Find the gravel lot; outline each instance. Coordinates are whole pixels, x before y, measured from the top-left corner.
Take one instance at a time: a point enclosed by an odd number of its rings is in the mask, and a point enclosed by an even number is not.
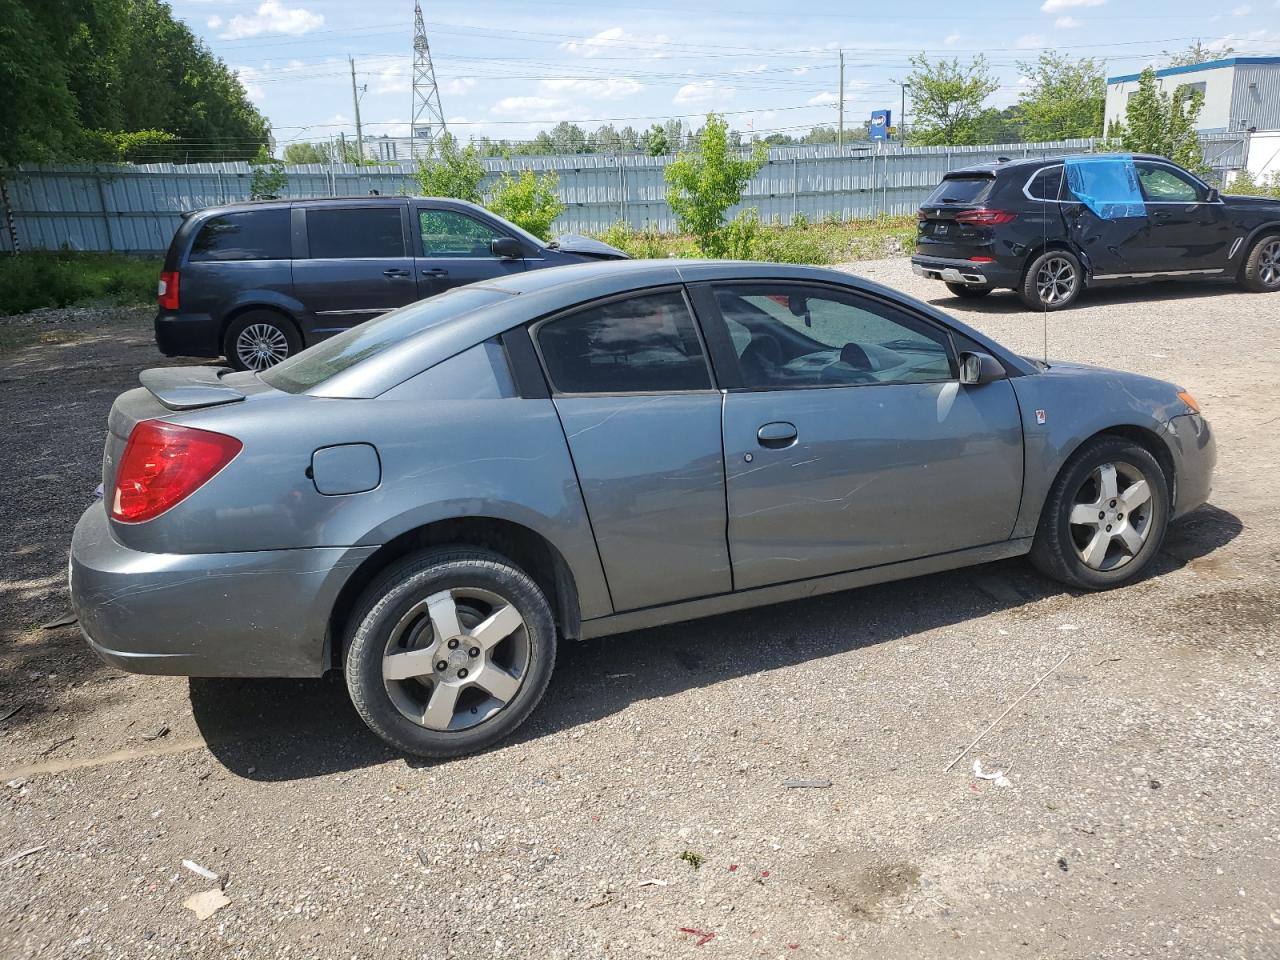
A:
[[[67,611],[64,558],[71,529],[96,484],[107,408],[143,367],[160,364],[142,311],[105,311],[0,358],[4,467],[0,477],[0,716],[0,776],[0,957],[947,957],[1280,957],[1280,577],[1280,345],[1280,301],[1216,286],[1169,285],[1089,294],[1077,309],[1049,318],[1050,356],[1127,368],[1179,382],[1198,396],[1217,432],[1220,459],[1213,503],[1174,527],[1153,577],[1103,596],[1066,593],[1015,561],[575,645],[563,650],[547,699],[516,741],[479,756],[430,766],[391,755],[358,723],[339,682],[203,681],[125,676],[99,664],[83,647],[75,627],[41,628]],[[855,271],[932,300],[1015,348],[1040,353],[1043,324],[1007,294],[961,303],[898,260],[856,264]],[[1070,657],[980,744],[974,755],[1009,784],[975,778],[970,757],[946,773],[948,762],[1066,653]],[[230,904],[203,922],[182,901],[218,886],[181,866],[186,857],[221,875]],[[830,788],[783,788],[788,778],[829,778]]]

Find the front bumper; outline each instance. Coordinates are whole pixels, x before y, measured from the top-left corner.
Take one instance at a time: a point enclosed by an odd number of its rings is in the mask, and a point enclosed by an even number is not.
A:
[[[1213,472],[1216,464],[1216,442],[1207,420],[1201,414],[1187,414],[1174,417],[1169,422],[1164,437],[1174,461],[1175,488],[1172,518],[1180,517],[1206,503],[1211,493]]]
[[[1015,288],[1019,285],[1021,277],[1017,269],[1003,266],[996,261],[976,263],[969,260],[934,257],[925,255],[912,256],[912,270],[916,275],[929,279],[975,286],[1006,287]]]
[[[332,547],[207,554],[153,554],[126,548],[113,537],[104,503],[99,500],[84,513],[73,533],[69,569],[71,600],[89,647],[109,664],[134,673],[214,677],[317,677],[327,669],[326,638],[329,618],[340,590],[352,572],[376,547]]]

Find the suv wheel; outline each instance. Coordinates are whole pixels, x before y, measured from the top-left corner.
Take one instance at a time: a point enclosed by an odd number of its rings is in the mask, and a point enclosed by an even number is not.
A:
[[[1246,289],[1257,292],[1271,292],[1280,290],[1280,235],[1269,235],[1259,239],[1250,250],[1244,264],[1241,275],[1241,283]]]
[[[952,294],[963,299],[976,299],[984,297],[992,292],[993,287],[986,285],[977,285],[971,284],[946,282],[945,285]]]
[[[224,341],[224,355],[232,367],[238,370],[251,370],[260,372],[273,366],[302,349],[301,338],[291,321],[276,313],[268,311],[250,311],[233,320],[228,329]]]
[[[544,694],[554,666],[556,633],[550,606],[533,579],[505,558],[484,550],[454,547],[425,550],[393,564],[369,585],[349,623],[344,672],[353,705],[372,731],[397,749],[424,757],[445,758],[481,750],[511,733],[527,718]]]
[[[1163,542],[1170,512],[1169,488],[1165,474],[1156,459],[1144,448],[1122,437],[1102,436],[1088,443],[1066,463],[1050,490],[1029,558],[1041,572],[1070,586],[1092,590],[1110,589],[1136,580],[1155,557]]]
[[[1026,270],[1019,292],[1024,303],[1036,310],[1058,310],[1070,305],[1077,297],[1083,285],[1083,271],[1079,260],[1070,252],[1063,250],[1049,250],[1037,257]]]

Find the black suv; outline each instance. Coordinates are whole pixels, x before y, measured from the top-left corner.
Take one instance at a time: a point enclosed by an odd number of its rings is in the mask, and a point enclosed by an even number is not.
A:
[[[1058,310],[1073,302],[1085,286],[1184,277],[1232,279],[1257,292],[1280,291],[1280,200],[1223,195],[1192,174],[1158,155],[1098,155],[1014,160],[973,166],[948,173],[919,210],[917,254],[911,259],[915,273],[944,282],[957,297],[977,298],[996,288],[1013,288],[1032,309]]]
[[[625,259],[626,253],[588,237],[566,236],[548,243],[474,204],[450,199],[374,196],[348,199],[263,201],[210,208],[188,216],[170,242],[159,285],[155,336],[160,351],[167,356],[225,357],[234,368],[263,370],[309,345],[373,317],[456,286],[527,270],[598,259]]]

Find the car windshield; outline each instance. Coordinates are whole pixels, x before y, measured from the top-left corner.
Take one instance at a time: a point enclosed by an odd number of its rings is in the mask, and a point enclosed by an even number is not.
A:
[[[951,204],[968,204],[982,202],[994,181],[991,176],[977,176],[947,177],[938,185],[925,202],[924,206],[937,206]]]
[[[508,293],[484,287],[470,287],[453,290],[409,305],[347,330],[298,353],[262,373],[260,378],[271,387],[292,393],[304,392],[358,363],[378,354],[420,332],[509,297]]]

